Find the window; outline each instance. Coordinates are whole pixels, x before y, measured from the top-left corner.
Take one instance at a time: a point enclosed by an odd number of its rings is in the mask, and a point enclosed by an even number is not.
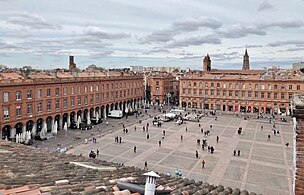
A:
[[[226,90],[224,90],[223,93],[223,97],[226,97]]]
[[[289,93],[289,99],[292,99],[293,95],[292,93]]]
[[[188,89],[188,93],[190,96],[191,92],[191,89]]]
[[[87,105],[87,96],[85,96],[84,99],[84,104]]]
[[[63,90],[63,95],[67,95],[67,87],[64,87]]]
[[[261,99],[264,99],[264,94],[266,93],[262,92],[261,93]]]
[[[271,90],[271,84],[268,84],[268,90]]]
[[[55,96],[59,96],[59,88],[56,88],[55,91]]]
[[[82,87],[78,86],[78,94],[82,93],[81,92],[81,88]]]
[[[9,92],[3,92],[3,101],[5,102],[9,102]]]
[[[205,87],[208,87],[208,82],[205,82]]]
[[[21,100],[21,91],[17,91],[16,94],[16,99],[17,101]]]
[[[252,92],[250,91],[248,91],[248,98],[252,98],[251,97]]]
[[[64,99],[63,102],[63,106],[66,110],[67,106],[67,99]]]
[[[220,88],[220,83],[217,83],[217,88]]]
[[[87,93],[87,86],[84,86],[84,92]]]
[[[229,85],[229,88],[232,88],[232,83],[229,83],[228,87]]]
[[[188,87],[191,87],[191,82],[188,82]]]
[[[51,95],[51,89],[47,89],[47,97],[50,97]]]
[[[40,98],[42,97],[42,89],[38,89],[37,93],[37,97]]]
[[[109,84],[106,85],[106,90],[110,89],[109,88]],[[124,87],[126,87],[126,83],[124,83]]]
[[[102,94],[101,99],[103,103],[104,100],[104,94]],[[121,93],[122,93],[122,92],[121,91]]]
[[[201,81],[199,84],[200,89],[202,86],[203,86]]]
[[[207,97],[208,93],[208,90],[205,90],[205,94]]]
[[[220,90],[216,90],[216,95],[219,96],[220,96]]]
[[[281,90],[285,90],[285,85],[282,85],[281,88]]]
[[[195,88],[197,85],[197,83],[195,81],[193,85],[194,85]]]
[[[16,115],[17,117],[21,117],[21,106],[19,105],[17,106],[16,107]]]
[[[37,111],[38,113],[42,112],[42,103],[40,103],[42,102],[38,103],[37,107]]]
[[[102,92],[104,89],[104,85],[102,83],[101,88]]]
[[[96,91],[99,91],[99,85],[96,85]],[[118,88],[118,87],[117,86],[117,88]]]
[[[156,93],[159,93],[159,87],[156,87]]]
[[[258,84],[255,84],[255,89],[258,89]]]
[[[212,81],[211,83],[211,87],[214,87],[214,83]]]
[[[277,93],[274,93],[274,99],[275,99],[279,98],[277,97]]]
[[[226,83],[223,83],[223,88],[226,88]]]
[[[246,84],[242,83],[242,89],[245,89],[245,85]]]
[[[93,100],[94,96],[92,95],[90,95],[90,103],[93,104]]]
[[[240,88],[239,87],[238,83],[236,83],[235,86],[236,89]]]
[[[32,99],[32,90],[28,90],[27,93],[27,99]]]
[[[289,85],[289,90],[292,90],[292,85]]]
[[[297,85],[297,90],[301,90],[300,85]]]
[[[81,97],[78,97],[78,104],[80,107],[81,103]]]
[[[96,102],[99,103],[100,97],[100,95],[98,94],[96,94]],[[118,92],[116,92],[117,94],[118,96]],[[118,97],[117,96],[117,98],[118,98]]]
[[[114,89],[114,84],[112,82],[111,87],[111,89]],[[129,84],[129,89],[130,87],[130,82]]]
[[[265,89],[265,85],[263,84],[261,84],[261,90],[264,90]]]
[[[251,89],[251,83],[248,84],[248,89]]]
[[[60,100],[58,99],[56,99],[55,104],[55,109],[59,109],[60,107],[59,108],[60,104]]]
[[[277,90],[278,89],[277,85],[274,85],[274,90]]]
[[[32,114],[33,113],[32,110],[33,112],[32,108],[32,104],[28,104],[27,107],[27,112],[28,114]]]
[[[255,92],[255,98],[259,98],[259,93],[257,92]]]
[[[241,93],[242,98],[243,97],[245,97],[245,92],[243,90]]]
[[[90,88],[90,92],[93,92],[93,85],[91,85]]]
[[[184,89],[183,88],[182,94],[186,95],[184,94],[186,94],[186,90]]]
[[[47,111],[50,111],[51,109],[51,100],[48,100],[47,103]]]
[[[232,91],[229,91],[229,97],[233,96],[232,95]]]
[[[71,87],[71,94],[74,94],[74,87]]]
[[[71,98],[71,107],[74,107],[74,98]]]
[[[271,97],[271,93],[267,93],[267,98],[270,99]]]
[[[239,91],[235,91],[235,97],[238,97],[239,93]]]
[[[156,81],[156,85],[159,85],[159,81]]]
[[[285,93],[281,93],[281,99],[284,100],[285,98]]]
[[[196,95],[197,91],[195,88],[193,91],[193,95]]]
[[[9,107],[3,107],[3,115],[5,119],[8,118],[9,118]]]

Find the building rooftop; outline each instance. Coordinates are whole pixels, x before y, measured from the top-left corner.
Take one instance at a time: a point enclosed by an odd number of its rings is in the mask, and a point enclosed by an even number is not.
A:
[[[65,154],[53,152],[46,150],[6,141],[0,141],[0,193],[11,194],[15,193],[20,195],[29,194],[85,194],[119,194],[114,192],[118,189],[116,185],[118,181],[133,182],[144,185],[146,178],[143,174],[147,171],[133,167],[129,167],[118,164],[95,159],[90,159],[86,157],[69,154]],[[160,178],[156,181],[158,189],[172,189],[171,194],[209,194],[207,193],[218,194],[220,191],[224,194],[250,194],[245,190],[242,191],[237,188],[233,189],[229,187],[211,185],[205,182],[166,176],[163,174],[159,174]],[[90,167],[102,167],[98,170],[89,168]],[[72,161],[87,166],[78,166],[77,163],[71,163]],[[253,195],[256,193],[250,193]]]

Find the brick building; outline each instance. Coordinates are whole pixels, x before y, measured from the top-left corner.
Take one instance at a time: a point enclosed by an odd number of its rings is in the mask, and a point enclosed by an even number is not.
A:
[[[134,73],[112,72],[89,71],[75,72],[76,67],[72,58],[70,58],[70,68],[74,71],[66,71],[58,70],[52,73],[42,72],[32,72],[26,76],[23,72],[0,72],[0,127],[1,137],[14,138],[16,133],[20,133],[26,131],[32,131],[33,136],[41,131],[43,125],[47,125],[47,132],[51,131],[56,120],[58,124],[58,130],[62,129],[66,121],[68,125],[76,122],[80,116],[83,122],[89,118],[95,117],[97,112],[100,118],[105,118],[109,111],[115,109],[119,109],[125,111],[125,108],[130,106],[134,109],[142,104],[144,91],[143,86],[143,76]]]
[[[169,97],[170,105],[174,105],[178,104],[179,92],[179,81],[175,75],[165,72],[152,72],[148,74],[147,79],[147,84],[150,91],[150,102],[154,105],[167,105],[168,99],[168,94],[170,94]]]
[[[275,67],[266,70],[250,70],[249,65],[249,57],[246,49],[244,57],[242,70],[213,70],[211,67],[211,60],[209,55],[206,56],[203,61],[203,71],[191,72],[187,73],[180,80],[180,105],[188,108],[209,109],[226,111],[243,112],[282,113],[290,114],[290,101],[294,94],[304,89],[304,81],[302,73],[298,71],[282,69]]]

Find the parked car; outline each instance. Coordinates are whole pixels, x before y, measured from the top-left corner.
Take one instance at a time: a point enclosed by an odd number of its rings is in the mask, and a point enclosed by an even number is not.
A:
[[[180,120],[178,120],[174,123],[180,125],[184,122],[183,121],[179,119]]]
[[[92,124],[89,125],[85,123],[81,123],[80,126],[81,130],[88,130],[92,129]]]

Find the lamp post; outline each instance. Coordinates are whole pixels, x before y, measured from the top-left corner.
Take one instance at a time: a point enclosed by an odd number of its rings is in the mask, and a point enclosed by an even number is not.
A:
[[[171,94],[169,93],[166,94],[167,98],[168,110],[170,109],[170,103],[169,99],[171,96]]]
[[[207,96],[205,94],[204,99],[204,115],[206,115],[206,102]]]

